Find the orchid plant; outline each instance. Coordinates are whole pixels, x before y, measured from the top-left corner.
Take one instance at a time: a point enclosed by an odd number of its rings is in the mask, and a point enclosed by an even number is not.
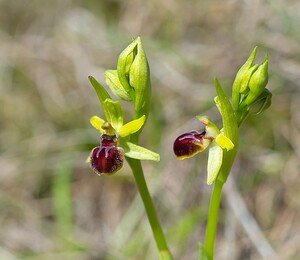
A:
[[[238,150],[239,136],[239,127],[250,113],[258,114],[267,109],[271,104],[271,99],[272,95],[266,87],[268,80],[268,58],[267,54],[261,65],[253,64],[257,50],[256,46],[247,61],[240,69],[237,74],[232,87],[232,104],[226,95],[218,79],[215,79],[215,84],[217,95],[214,100],[222,118],[223,123],[223,127],[219,130],[215,124],[205,116],[196,116],[205,125],[205,130],[201,132],[193,131],[180,135],[174,142],[173,149],[176,156],[180,160],[192,157],[209,147],[207,170],[207,185],[214,184],[211,198],[207,225],[206,229],[205,244],[199,244],[199,259],[207,259],[212,260],[214,257],[214,247],[217,228],[218,216],[223,186],[226,182],[228,176],[230,172]]]
[[[105,81],[113,94],[119,99],[133,103],[134,113],[132,121],[124,123],[123,109],[120,102],[113,100],[105,88],[94,78],[90,75],[89,79],[97,94],[105,115],[105,119],[95,116],[91,117],[90,124],[99,131],[100,139],[100,144],[92,149],[88,161],[96,174],[101,175],[113,175],[121,169],[125,158],[130,166],[142,199],[159,252],[160,259],[167,260],[173,259],[170,252],[145,180],[142,166],[140,160],[160,161],[160,155],[139,145],[139,136],[148,118],[151,99],[151,87],[149,65],[139,36],[120,54],[116,70],[107,70],[104,74]],[[266,88],[268,80],[268,55],[261,65],[253,64],[257,50],[256,46],[247,61],[240,69],[237,74],[232,87],[232,103],[227,96],[219,81],[215,78],[215,84],[217,95],[214,100],[222,118],[223,126],[220,128],[206,116],[197,116],[197,119],[205,126],[203,131],[190,131],[179,136],[173,144],[173,150],[179,161],[192,157],[208,148],[207,181],[208,186],[214,184],[210,204],[204,244],[199,243],[199,259],[213,260],[214,256],[214,248],[222,190],[230,172],[238,150],[239,138],[239,127],[251,113],[258,114],[270,107],[272,94]]]
[[[125,158],[130,166],[143,202],[153,233],[159,252],[160,259],[173,259],[169,251],[164,234],[157,216],[144,176],[142,166],[140,160],[145,160],[160,161],[160,155],[139,145],[139,136],[145,124],[148,117],[151,98],[151,91],[150,72],[146,56],[142,46],[141,38],[138,37],[129,44],[120,55],[118,60],[117,69],[105,71],[104,76],[106,82],[112,93],[119,99],[133,103],[134,111],[133,120],[124,124],[123,109],[119,101],[114,101],[104,87],[93,77],[89,75],[89,79],[96,92],[103,109],[106,119],[95,116],[91,117],[90,122],[94,128],[98,129],[100,136],[100,145],[92,149],[88,161],[96,174],[101,175],[113,175],[121,169]]]

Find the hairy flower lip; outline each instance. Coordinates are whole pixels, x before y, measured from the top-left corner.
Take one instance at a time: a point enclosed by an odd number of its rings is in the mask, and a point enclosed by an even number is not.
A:
[[[100,135],[100,146],[95,147],[91,152],[90,157],[90,164],[96,174],[101,175],[106,174],[110,175],[113,174],[122,168],[124,159],[124,153],[123,149],[117,146],[118,139],[116,135],[110,135],[105,133]]]
[[[90,156],[90,164],[94,171],[99,175],[107,174],[109,175],[113,174],[122,168],[124,159],[124,153],[123,149],[115,146],[98,146],[92,149]]]
[[[208,145],[211,141],[212,141],[210,137],[206,137],[206,131],[204,131],[200,133],[197,131],[192,131],[183,134],[176,138],[173,145],[173,150],[178,159],[181,160],[192,157],[198,153],[203,151]]]

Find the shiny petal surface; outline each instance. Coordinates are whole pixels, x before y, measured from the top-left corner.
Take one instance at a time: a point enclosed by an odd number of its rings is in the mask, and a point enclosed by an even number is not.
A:
[[[90,164],[93,169],[98,175],[102,175],[105,174],[110,175],[115,173],[122,168],[124,159],[124,154],[123,149],[113,146],[98,146],[93,149],[90,156]]]
[[[190,131],[192,132],[185,133],[179,136],[175,141],[173,146],[173,150],[178,159],[181,160],[192,157],[198,153],[203,151],[207,147],[210,142],[210,141],[204,138],[206,133],[205,131],[201,133],[200,133],[196,131]]]

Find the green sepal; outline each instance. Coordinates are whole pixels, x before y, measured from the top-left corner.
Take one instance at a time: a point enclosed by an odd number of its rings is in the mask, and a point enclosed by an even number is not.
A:
[[[123,111],[122,107],[118,101],[114,101],[110,99],[106,99],[103,104],[103,108],[108,111],[106,116],[107,120],[112,126],[115,130],[118,130],[123,124]]]
[[[198,260],[208,260],[208,258],[206,252],[205,247],[202,243],[198,243]]]
[[[135,40],[125,48],[120,54],[118,59],[117,70],[119,80],[122,85],[127,93],[128,92],[132,99],[134,95],[134,93],[129,83],[129,73],[130,69],[135,57],[136,48],[137,44],[136,40]]]
[[[223,150],[219,145],[214,142],[212,142],[210,146],[208,155],[207,174],[207,184],[210,185],[215,181],[217,177],[219,172],[222,165],[223,155]]]
[[[104,104],[105,100],[108,99],[112,99],[106,90],[94,77],[90,76],[88,77],[97,94],[99,100],[103,108],[106,117],[108,120],[109,112]]]
[[[147,59],[142,46],[141,38],[139,36],[136,40],[137,44],[137,53],[131,66],[129,76],[130,84],[134,89],[135,93],[135,97],[134,102],[135,110],[138,115],[148,114],[148,110],[151,96],[151,90],[150,73],[148,64]]]
[[[97,116],[94,116],[90,118],[90,121],[91,125],[102,133],[104,132],[103,128],[102,127],[105,122],[106,121],[102,119]]]
[[[121,137],[125,137],[136,132],[140,130],[145,122],[146,118],[146,116],[144,115],[139,118],[129,122],[119,128],[118,129],[118,133]]]
[[[147,149],[138,145],[134,144],[130,142],[124,142],[122,147],[123,147],[125,152],[124,155],[130,158],[131,158],[139,160],[147,160],[160,161],[160,155]]]
[[[117,70],[106,70],[104,74],[104,78],[107,84],[110,88],[114,95],[119,98],[126,101],[132,101],[132,99],[129,94],[130,93],[127,93],[125,89],[121,83],[119,79]]]

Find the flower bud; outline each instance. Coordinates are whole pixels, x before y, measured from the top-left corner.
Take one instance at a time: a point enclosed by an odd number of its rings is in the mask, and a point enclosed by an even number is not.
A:
[[[131,97],[133,93],[132,89],[129,83],[129,74],[130,68],[135,57],[136,47],[137,43],[134,41],[126,47],[121,53],[119,56],[117,67],[117,72],[119,80],[125,90]]]
[[[254,102],[260,95],[264,90],[267,84],[268,80],[268,57],[267,55],[262,65],[259,66],[250,79],[249,83],[249,87],[250,91],[245,101],[247,105],[248,105]]]
[[[151,93],[150,71],[145,53],[142,46],[141,38],[139,36],[136,40],[137,44],[137,52],[130,68],[129,77],[130,86],[134,89],[134,107],[138,117],[145,115],[147,116],[150,103]]]
[[[266,110],[266,109],[270,107],[271,104],[272,94],[269,90],[265,88],[263,92],[261,93],[259,97],[256,98],[255,102],[250,105],[250,112],[257,115],[261,113]]]
[[[196,131],[190,131],[192,132],[185,133],[179,136],[175,141],[173,146],[173,150],[178,159],[181,160],[192,157],[198,153],[204,151],[209,144],[212,140],[211,138],[208,138],[204,135],[206,135],[206,130],[201,133],[200,133]]]
[[[241,93],[245,92],[246,91],[249,80],[252,74],[255,69],[255,66],[253,69],[253,62],[255,58],[257,49],[257,47],[255,47],[248,59],[238,72],[234,81],[232,89],[232,101],[234,109],[237,109],[239,105],[240,101]]]
[[[122,99],[130,101],[133,100],[134,104],[136,118],[138,118],[145,114],[147,118],[148,113],[151,95],[151,90],[150,73],[148,64],[146,56],[142,45],[141,38],[137,37],[120,55],[118,61],[117,70],[117,74],[113,71],[106,71],[106,79],[108,84],[116,95]]]
[[[109,175],[113,174],[122,168],[124,159],[124,152],[122,148],[117,147],[117,137],[104,134],[100,136],[101,146],[96,147],[92,150],[90,156],[90,164],[94,171],[99,175],[107,174]]]

